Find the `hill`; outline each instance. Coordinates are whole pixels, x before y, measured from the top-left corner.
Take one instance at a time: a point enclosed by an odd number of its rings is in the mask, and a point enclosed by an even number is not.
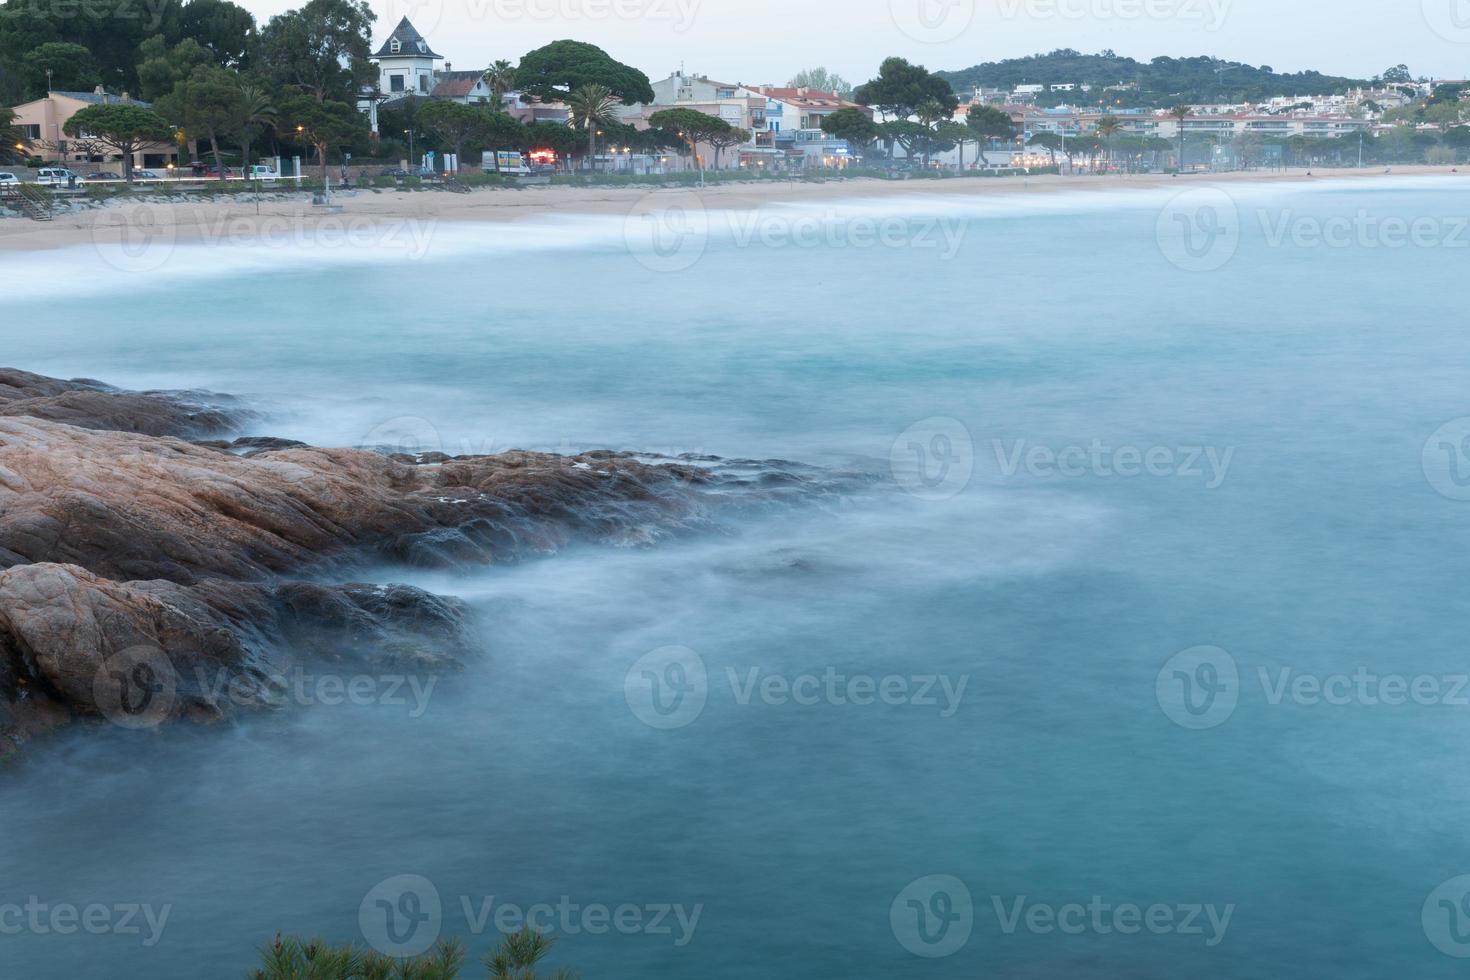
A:
[[[1070,49],[1061,49],[1049,53],[982,64],[958,71],[939,72],[961,96],[979,86],[1010,89],[1017,85],[1085,83],[1093,86],[1091,93],[1055,92],[1038,97],[1038,104],[1115,104],[1120,98],[1125,105],[1165,107],[1182,102],[1203,103],[1259,101],[1279,95],[1329,95],[1367,82],[1310,71],[1289,74],[1277,73],[1269,66],[1256,66],[1202,56],[1189,58],[1158,57],[1147,63],[1120,56],[1109,50],[1092,56]],[[1138,92],[1104,92],[1105,87],[1136,83]]]

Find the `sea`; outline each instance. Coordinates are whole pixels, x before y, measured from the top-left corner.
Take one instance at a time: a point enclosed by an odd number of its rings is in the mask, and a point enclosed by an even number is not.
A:
[[[407,583],[465,600],[476,613],[478,652],[461,673],[419,679],[305,664],[289,705],[233,724],[140,731],[81,724],[33,742],[0,767],[0,976],[22,980],[247,977],[278,931],[408,957],[448,938],[467,944],[469,979],[502,934],[530,925],[556,941],[538,969],[572,968],[588,980],[932,978],[1447,978],[1464,976],[1470,943],[1470,670],[1464,626],[1470,622],[1470,179],[1445,175],[1132,184],[1125,178],[991,194],[840,196],[734,213],[690,192],[660,191],[625,214],[551,215],[481,225],[430,216],[368,224],[346,210],[308,232],[215,225],[200,240],[140,218],[121,242],[0,256],[0,364],[132,388],[228,391],[261,412],[250,433],[399,452],[617,451],[812,475],[814,491],[714,513],[711,529],[474,568],[364,567],[362,581]]]

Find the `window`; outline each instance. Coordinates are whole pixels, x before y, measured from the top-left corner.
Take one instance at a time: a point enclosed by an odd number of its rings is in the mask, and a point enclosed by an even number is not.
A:
[[[419,90],[426,93],[430,90],[429,81],[429,76],[420,73],[419,78]]]
[[[23,133],[23,138],[27,141],[38,141],[41,137],[41,128],[39,124],[33,125],[26,124],[20,127]]]
[[[401,43],[399,39],[395,38],[390,40],[389,48],[391,53],[396,54],[400,53],[401,49]]]
[[[390,91],[395,92],[403,92],[405,89],[404,76],[400,75],[393,75],[389,77]]]

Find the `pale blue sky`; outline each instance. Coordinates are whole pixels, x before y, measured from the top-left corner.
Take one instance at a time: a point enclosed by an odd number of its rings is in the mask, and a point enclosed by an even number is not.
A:
[[[376,0],[369,0],[379,19],[377,41],[406,13],[457,68],[478,68],[501,56],[514,60],[526,51],[559,37],[591,41],[657,78],[680,66],[729,82],[782,83],[798,69],[823,63],[857,83],[871,76],[882,58],[895,53],[943,70],[1066,46],[1090,52],[1108,48],[1136,58],[1206,54],[1291,70],[1313,68],[1335,74],[1370,76],[1403,61],[1419,76],[1470,78],[1470,0],[820,0]],[[261,19],[299,4],[283,0],[240,0]]]

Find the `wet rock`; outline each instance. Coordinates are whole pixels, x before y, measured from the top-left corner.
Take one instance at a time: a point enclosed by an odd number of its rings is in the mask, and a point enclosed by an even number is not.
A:
[[[118,580],[163,579],[186,583],[205,577],[257,580],[335,561],[396,560],[422,565],[496,562],[559,549],[577,537],[617,541],[629,528],[653,523],[672,528],[698,526],[704,519],[700,504],[688,491],[691,474],[615,456],[589,464],[580,458],[521,452],[434,465],[407,465],[376,453],[354,450],[288,449],[241,458],[176,440],[88,430],[36,419],[0,418],[0,550],[25,561],[74,564]]]
[[[0,416],[37,418],[91,429],[185,438],[202,438],[233,433],[256,416],[232,397],[203,392],[129,392],[89,380],[63,381],[8,369],[0,369]]]

